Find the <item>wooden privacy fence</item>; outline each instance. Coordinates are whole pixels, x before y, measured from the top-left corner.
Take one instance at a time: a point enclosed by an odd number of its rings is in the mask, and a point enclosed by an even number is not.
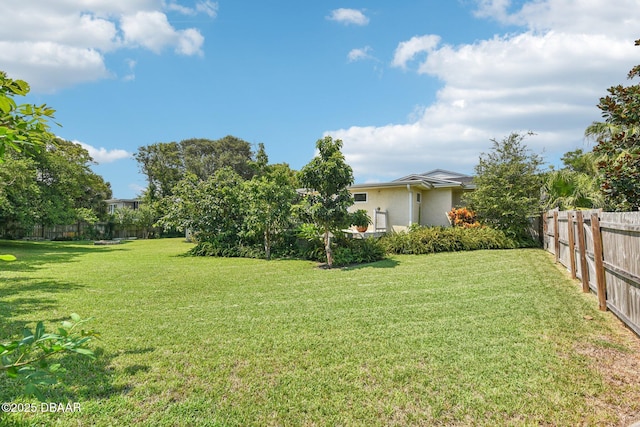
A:
[[[596,211],[561,211],[555,210],[547,212],[544,216],[544,248],[555,255],[556,261],[567,267],[573,278],[581,280],[583,292],[594,292],[598,297],[600,310],[610,310],[640,336],[640,212],[615,213]]]

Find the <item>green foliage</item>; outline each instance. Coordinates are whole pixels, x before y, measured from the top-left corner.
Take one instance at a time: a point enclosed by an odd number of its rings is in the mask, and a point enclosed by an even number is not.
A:
[[[323,232],[328,267],[331,267],[333,262],[330,232],[339,230],[348,225],[349,217],[347,209],[354,203],[348,188],[354,181],[352,169],[346,162],[341,151],[343,141],[339,140],[333,141],[332,137],[328,136],[317,141],[316,146],[319,154],[300,170],[300,184],[308,190],[305,196],[305,203],[307,211],[313,221]]]
[[[308,223],[303,223],[298,225],[295,231],[297,238],[298,236],[297,247],[297,255],[304,259],[313,260],[321,262],[326,262],[326,253],[324,247],[322,233],[321,229],[316,224]]]
[[[156,201],[165,197],[171,197],[175,186],[189,174],[194,175],[199,181],[205,181],[210,178],[218,171],[228,167],[244,179],[249,179],[253,176],[252,161],[253,155],[250,143],[230,135],[217,140],[196,138],[184,140],[179,143],[174,142],[166,143],[157,143],[146,146],[139,147],[135,157],[139,164],[140,170],[147,178],[149,184],[145,196],[148,202]]]
[[[224,168],[215,172],[213,176],[204,181],[199,181],[195,175],[190,174],[175,186],[172,198],[165,199],[166,204],[163,209],[165,214],[157,223],[166,229],[174,228],[182,231],[186,229],[190,230],[196,242],[209,242],[226,250],[236,245],[242,244],[242,236],[244,200],[242,189],[243,179],[230,168]]]
[[[91,213],[94,218],[104,216],[106,209],[105,199],[111,197],[110,185],[90,169],[91,158],[86,150],[79,145],[67,141],[57,140],[55,145],[50,145],[40,152],[29,157],[10,149],[6,154],[5,162],[0,170],[0,223],[16,224],[23,228],[27,228],[37,224],[49,225],[72,224],[78,220],[78,209],[82,209],[85,214]]]
[[[487,227],[466,228],[462,227],[429,227],[413,226],[407,231],[387,234],[381,238],[381,243],[387,252],[395,254],[426,254],[444,252],[467,251],[485,249],[507,249],[519,247],[518,242],[508,236],[505,232]]]
[[[593,138],[598,142],[593,151],[599,157],[598,166],[601,177],[601,188],[604,193],[606,209],[618,211],[640,210],[640,84],[625,87],[621,85],[613,86],[608,89],[609,95],[601,98],[598,107],[602,112],[604,122],[595,122],[585,130],[585,135]],[[635,66],[628,75],[629,80],[640,76],[640,66]],[[636,45],[640,44],[637,40]]]
[[[528,233],[529,217],[538,214],[542,208],[540,200],[540,191],[542,183],[539,171],[543,159],[535,154],[530,152],[523,143],[525,136],[517,133],[512,133],[501,141],[493,140],[492,152],[481,154],[479,162],[475,169],[476,175],[474,179],[476,190],[465,195],[465,200],[476,213],[481,223],[505,232],[508,237],[523,241],[530,238]]]
[[[297,196],[296,192],[291,183],[285,169],[275,169],[271,171],[265,171],[262,175],[254,177],[245,183],[244,193],[246,198],[245,234],[249,237],[263,237],[265,257],[271,259],[271,248],[276,235],[290,228],[292,224],[292,206]]]
[[[334,266],[346,266],[356,264],[370,263],[382,260],[386,258],[386,251],[379,238],[370,238],[358,239],[341,237],[336,240],[336,247],[334,251]]]
[[[22,338],[0,343],[0,372],[4,372],[8,377],[21,381],[25,386],[24,395],[33,395],[42,401],[46,400],[38,386],[56,384],[60,373],[65,372],[60,363],[50,363],[50,357],[66,353],[73,353],[94,358],[94,352],[87,347],[91,340],[100,336],[93,330],[86,330],[81,327],[91,319],[82,319],[78,314],[72,313],[70,321],[64,321],[56,332],[47,332],[42,321],[37,323],[35,330],[24,328]]]
[[[603,207],[604,202],[602,193],[599,188],[596,176],[565,168],[566,169],[554,170],[549,172],[545,175],[542,190],[542,199],[545,210],[557,208],[561,210],[570,210],[582,208],[589,209]]]
[[[148,185],[145,194],[145,198],[147,202],[154,202],[164,197],[168,197],[172,195],[174,186],[184,177],[183,161],[181,157],[180,148],[176,142],[169,143],[158,143],[139,147],[137,152],[134,156],[138,163],[141,172],[147,177]]]
[[[353,225],[357,227],[367,227],[371,222],[371,218],[366,210],[362,209],[359,209],[354,212],[350,213],[349,217],[349,221],[350,225]]]
[[[17,96],[26,96],[30,90],[28,83],[22,80],[14,80],[9,78],[5,72],[0,71],[0,163],[4,160],[6,150],[10,148],[17,152],[25,151],[30,154],[34,154],[53,140],[53,136],[49,131],[48,121],[54,118],[55,111],[45,105],[38,106],[29,104],[18,105],[13,98]]]

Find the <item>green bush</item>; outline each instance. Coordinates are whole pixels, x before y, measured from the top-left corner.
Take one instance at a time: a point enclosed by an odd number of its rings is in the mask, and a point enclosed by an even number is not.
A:
[[[381,245],[388,253],[399,254],[424,254],[440,252],[464,251],[484,249],[506,249],[520,247],[516,241],[506,236],[504,232],[487,227],[470,228],[450,227],[423,227],[415,226],[404,232],[394,233],[383,236],[380,241]]]
[[[384,259],[386,256],[386,251],[378,238],[354,239],[340,236],[335,238],[336,247],[333,252],[334,258],[334,266],[342,266],[354,264],[370,263]]]

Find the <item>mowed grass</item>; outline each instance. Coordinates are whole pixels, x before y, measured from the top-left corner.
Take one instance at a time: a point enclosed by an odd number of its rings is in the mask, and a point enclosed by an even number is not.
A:
[[[579,286],[553,264],[552,258],[541,250],[484,251],[400,257],[356,268],[324,270],[306,261],[197,258],[182,255],[192,246],[179,239],[132,241],[116,246],[54,242],[0,242],[0,253],[13,253],[19,261],[0,264],[0,337],[19,334],[23,326],[44,319],[52,327],[73,312],[95,319],[89,325],[102,332],[102,340],[93,344],[99,359],[65,358],[66,382],[47,392],[52,402],[80,402],[82,412],[0,414],[0,425],[148,425],[152,426],[343,425],[617,425],[624,419],[615,402],[633,406],[640,393],[638,384],[610,384],[584,349],[614,349],[621,354],[635,355],[620,337],[619,322],[609,313],[599,313],[594,297],[580,293]],[[34,402],[18,396],[18,385],[0,376],[0,402]]]

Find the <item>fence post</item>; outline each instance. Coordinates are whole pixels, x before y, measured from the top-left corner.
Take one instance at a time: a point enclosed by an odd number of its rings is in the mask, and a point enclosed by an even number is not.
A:
[[[548,250],[549,245],[547,231],[548,233],[548,211],[544,211],[542,218],[543,224],[542,223],[543,233],[543,240],[542,245],[543,243],[543,249]]]
[[[553,213],[554,229],[554,238],[555,258],[555,262],[558,263],[560,258],[560,251],[559,232],[559,228],[558,211],[554,209]]]
[[[597,292],[599,303],[599,308],[602,312],[607,310],[606,299],[606,287],[603,254],[603,245],[598,213],[593,213],[591,217],[591,223],[594,247],[594,257],[596,274]]]
[[[576,214],[577,223],[578,239],[578,245],[580,261],[581,271],[582,288],[583,292],[587,293],[590,291],[589,282],[589,273],[586,255],[586,246],[585,239],[584,224],[583,213],[579,210]]]
[[[575,244],[574,230],[573,217],[573,211],[567,212],[568,228],[568,237],[570,254],[570,270],[572,278],[575,279],[577,278],[576,269]]]

